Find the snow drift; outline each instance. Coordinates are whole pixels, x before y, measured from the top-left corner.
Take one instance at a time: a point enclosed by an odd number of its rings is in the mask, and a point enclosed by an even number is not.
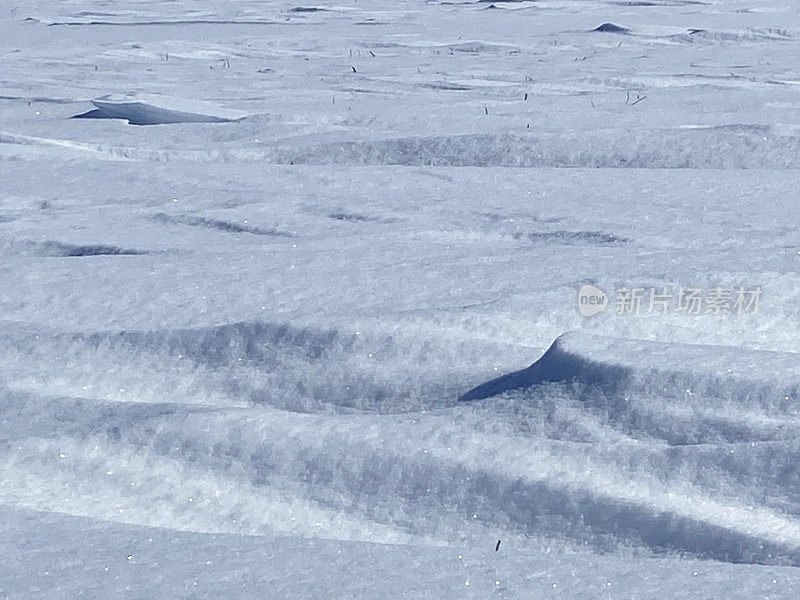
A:
[[[224,109],[207,102],[191,101],[184,99],[173,99],[161,96],[133,95],[107,95],[92,101],[96,109],[75,116],[75,118],[121,119],[133,125],[173,124],[178,123],[219,123],[236,121],[247,116],[245,113]]]
[[[609,394],[651,390],[665,396],[700,394],[707,396],[734,398],[743,404],[786,408],[794,403],[800,387],[800,356],[793,353],[756,351],[732,347],[684,344],[613,338],[575,332],[569,332],[557,338],[545,354],[528,368],[502,376],[475,387],[460,397],[462,401],[483,399],[512,390],[522,389],[541,384],[574,382],[600,389]]]

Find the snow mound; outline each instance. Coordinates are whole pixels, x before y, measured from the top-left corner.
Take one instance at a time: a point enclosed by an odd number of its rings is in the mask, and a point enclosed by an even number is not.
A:
[[[96,109],[75,116],[75,118],[122,119],[133,125],[173,124],[177,123],[216,123],[237,121],[245,117],[247,113],[225,109],[210,103],[157,96],[127,95],[108,95],[91,101]]]
[[[286,322],[243,321],[236,323],[190,328],[62,333],[44,330],[35,336],[8,325],[0,327],[0,347],[6,350],[6,366],[15,371],[37,364],[38,380],[34,383],[28,380],[23,387],[58,396],[84,396],[83,385],[91,386],[98,398],[152,403],[182,395],[189,403],[228,406],[252,405],[266,406],[298,413],[315,413],[347,408],[372,413],[400,413],[425,407],[452,405],[460,377],[447,375],[424,377],[410,367],[408,373],[400,372],[391,365],[404,352],[391,336],[373,336],[335,328],[298,327]],[[158,366],[159,375],[144,376],[154,365],[171,365],[165,370]],[[110,383],[105,374],[111,371],[117,373],[116,383]],[[48,356],[53,354],[62,357],[57,366]],[[65,384],[62,375],[75,383]]]
[[[593,31],[597,32],[616,33],[625,34],[631,31],[627,28],[610,23],[604,23],[593,30]]]
[[[706,396],[731,398],[742,404],[785,411],[800,391],[800,356],[794,353],[749,350],[733,347],[671,343],[606,337],[569,331],[557,338],[545,354],[528,368],[499,377],[476,387],[461,396],[460,400],[475,400],[488,398],[508,391],[527,388],[540,384],[575,382],[602,390],[607,394],[655,391],[666,397],[699,394]]]
[[[600,168],[733,169],[796,169],[800,164],[797,158],[800,145],[799,136],[771,129],[767,131],[747,129],[643,129],[622,135],[616,129],[558,135],[542,132],[521,135],[506,133],[487,133],[326,142],[280,149],[276,162],[290,164],[388,165],[429,166]]]

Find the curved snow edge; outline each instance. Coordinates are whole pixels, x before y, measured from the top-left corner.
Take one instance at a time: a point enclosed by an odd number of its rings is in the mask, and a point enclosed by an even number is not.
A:
[[[786,409],[800,393],[800,355],[794,353],[752,350],[736,347],[687,344],[611,338],[577,332],[568,332],[558,337],[540,359],[525,369],[507,374],[479,385],[460,396],[459,401],[480,400],[514,390],[520,390],[541,384],[574,382],[601,389],[604,393],[612,395],[625,391],[642,391],[653,390],[667,398],[697,393],[752,402],[761,406]]]
[[[569,333],[558,336],[541,358],[525,369],[507,374],[479,385],[459,397],[459,401],[479,400],[498,395],[507,391],[522,389],[545,383],[565,382],[577,379],[585,379],[598,382],[602,376],[616,376],[618,381],[626,379],[628,374],[625,369],[588,360],[563,349],[563,337]]]
[[[94,110],[76,116],[76,118],[100,118],[125,120],[134,125],[174,124],[179,123],[220,123],[237,121],[249,115],[243,112],[223,108],[207,102],[150,95],[129,94],[131,95],[110,95],[92,100]]]

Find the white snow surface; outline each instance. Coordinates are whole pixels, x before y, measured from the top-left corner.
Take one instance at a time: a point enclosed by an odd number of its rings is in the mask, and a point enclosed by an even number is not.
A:
[[[789,0],[456,2],[366,0],[312,3],[204,0],[6,0],[0,4],[0,552],[0,598],[325,598],[796,599],[800,564],[800,347],[800,202],[799,6]],[[761,306],[755,314],[616,314],[614,307],[588,319],[577,312],[577,291],[585,283],[610,293],[621,288],[762,288]]]

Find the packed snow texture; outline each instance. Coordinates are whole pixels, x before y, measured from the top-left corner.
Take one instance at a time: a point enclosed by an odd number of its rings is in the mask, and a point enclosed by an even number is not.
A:
[[[787,0],[684,2],[366,0],[339,4],[208,0],[7,0],[0,3],[3,73],[0,94],[0,560],[0,598],[425,598],[633,598],[796,599],[800,561],[800,412],[798,408],[800,153],[797,5]],[[762,304],[755,314],[668,314],[579,316],[576,294],[584,283],[600,289],[761,286]]]

